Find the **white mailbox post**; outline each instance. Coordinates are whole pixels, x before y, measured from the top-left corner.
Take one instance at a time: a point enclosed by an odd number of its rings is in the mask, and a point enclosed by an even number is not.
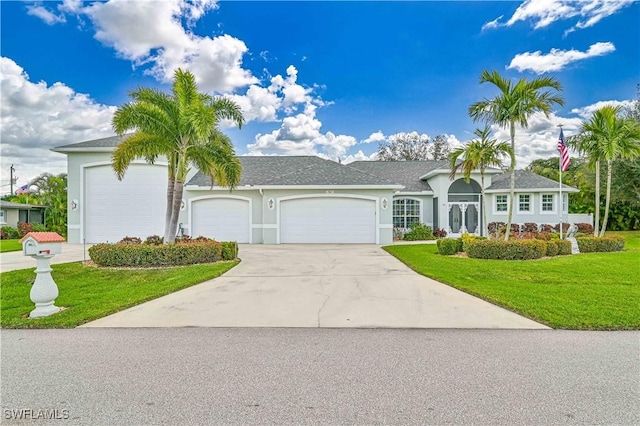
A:
[[[59,312],[60,308],[55,306],[54,302],[58,295],[58,288],[51,275],[50,261],[53,256],[61,253],[61,243],[65,241],[63,237],[54,232],[30,232],[23,237],[20,241],[23,246],[23,255],[35,258],[37,263],[36,272],[36,279],[30,291],[30,298],[34,302],[36,307],[30,314],[30,318],[44,317]]]

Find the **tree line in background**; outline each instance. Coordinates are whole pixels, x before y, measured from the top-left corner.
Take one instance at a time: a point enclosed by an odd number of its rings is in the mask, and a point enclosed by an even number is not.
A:
[[[43,173],[28,183],[26,192],[19,194],[12,194],[2,197],[2,200],[20,204],[24,204],[46,206],[45,215],[45,226],[46,230],[56,232],[62,235],[67,235],[67,175],[64,173],[57,175],[47,173]]]

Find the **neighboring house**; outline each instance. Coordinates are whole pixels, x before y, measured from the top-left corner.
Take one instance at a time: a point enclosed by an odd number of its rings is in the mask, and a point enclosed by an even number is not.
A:
[[[358,162],[346,165],[312,156],[240,156],[243,171],[240,183],[233,191],[217,186],[206,176],[196,170],[192,171],[185,185],[179,231],[192,236],[204,236],[247,243],[360,243],[387,244],[393,241],[393,228],[409,228],[417,222],[446,229],[450,235],[459,235],[464,232],[479,233],[481,228],[480,174],[473,174],[470,184],[461,179],[450,180],[446,161],[380,162]],[[132,163],[122,181],[118,181],[111,167],[111,155],[121,138],[112,137],[58,147],[53,150],[68,155],[68,241],[72,243],[116,242],[125,236],[163,235],[166,204],[166,163],[147,164],[142,160]],[[560,219],[558,183],[528,172],[518,171],[516,183],[518,197],[513,222],[558,223]],[[509,178],[498,170],[488,170],[485,177],[489,209],[488,220],[506,222]],[[564,221],[585,223],[590,217],[583,215],[579,218],[567,214],[565,196]],[[578,192],[575,188],[564,186],[564,192]]]
[[[46,206],[24,204],[20,204],[6,201],[0,200],[0,226],[10,226],[16,229],[18,222],[24,222],[44,224],[45,218],[45,212]]]

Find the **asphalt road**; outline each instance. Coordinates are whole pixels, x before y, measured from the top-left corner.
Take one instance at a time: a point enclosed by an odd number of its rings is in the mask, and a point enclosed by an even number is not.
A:
[[[184,328],[180,329],[106,329],[60,330],[1,330],[1,386],[2,424],[80,424],[103,425],[172,424],[432,424],[531,425],[640,424],[640,332],[584,332],[537,330],[249,329]],[[50,414],[67,420],[16,421],[10,417],[32,417]]]

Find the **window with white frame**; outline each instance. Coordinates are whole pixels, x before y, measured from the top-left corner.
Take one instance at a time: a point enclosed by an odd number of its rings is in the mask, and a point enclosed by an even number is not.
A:
[[[542,194],[542,198],[541,209],[542,212],[554,212],[554,195],[552,194]]]
[[[413,199],[395,199],[393,202],[393,226],[397,228],[410,228],[414,225],[420,223],[420,201]]]
[[[508,210],[508,196],[506,195],[496,195],[496,202],[495,211],[498,212],[507,212]]]
[[[5,224],[6,222],[6,214],[5,210],[0,210],[0,223]]]
[[[523,213],[528,213],[532,211],[531,196],[530,194],[520,194],[518,200],[518,212]]]

